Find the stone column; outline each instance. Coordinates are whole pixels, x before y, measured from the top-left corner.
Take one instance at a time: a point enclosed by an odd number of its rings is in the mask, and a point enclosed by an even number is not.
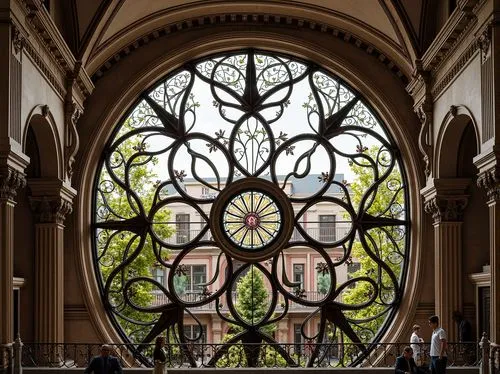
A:
[[[490,341],[498,344],[500,341],[500,165],[480,174],[478,180],[478,185],[486,190],[488,199],[489,213],[490,253],[490,291],[491,295],[490,316]]]
[[[4,167],[0,166],[0,344],[12,343],[14,341],[13,330],[13,275],[14,247],[14,212],[16,191],[26,185],[25,177],[23,173],[10,167]]]
[[[34,179],[27,181],[31,191],[30,202],[36,218],[35,232],[35,341],[43,343],[64,343],[64,222],[66,215],[72,212],[72,200],[76,192],[70,187],[57,180]]]
[[[463,212],[467,204],[468,196],[464,193],[471,180],[465,179],[434,179],[431,184],[422,190],[426,212],[432,215],[434,230],[434,259],[435,307],[436,313],[440,318],[440,323],[448,334],[448,341],[454,342],[458,340],[458,333],[456,324],[452,319],[452,311],[461,311],[463,302],[462,297],[462,234]]]

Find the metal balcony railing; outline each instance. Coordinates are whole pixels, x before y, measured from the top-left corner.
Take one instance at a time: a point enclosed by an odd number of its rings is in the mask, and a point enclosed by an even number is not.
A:
[[[233,344],[225,355],[219,356],[217,362],[213,359],[223,347],[223,344],[170,344],[166,346],[167,356],[167,364],[168,368],[207,367],[247,367],[247,353],[256,350],[258,354],[258,359],[255,366],[272,368],[285,367],[321,367],[325,368],[346,367],[350,365],[362,354],[363,349],[360,344],[344,343],[325,343],[319,344],[307,343],[261,344]],[[85,344],[25,343],[22,349],[22,367],[86,367],[92,357],[99,354],[100,344],[94,343]],[[363,346],[370,349],[370,353],[356,365],[359,367],[393,367],[397,356],[401,355],[404,347],[410,343],[368,343]],[[153,365],[151,361],[153,345],[144,345],[140,355],[137,349],[138,345],[130,344],[112,344],[112,354],[120,359],[123,367],[145,367]],[[448,366],[479,366],[478,358],[483,355],[476,342],[469,343],[448,343]],[[430,360],[429,353],[429,344],[422,344],[423,365],[428,365]],[[285,352],[293,361],[286,362],[278,352]],[[313,360],[313,352],[318,353]]]
[[[200,292],[187,292],[178,296],[186,303],[195,303],[204,300],[205,296]],[[324,294],[317,291],[306,291],[302,293],[304,300],[315,301],[322,300],[325,296]],[[157,306],[169,303],[170,301],[165,294],[154,293],[153,296],[154,298],[151,304],[153,306]],[[190,308],[193,311],[215,312],[215,300],[204,305]],[[310,308],[292,301],[289,304],[289,311],[305,310]],[[221,310],[227,310],[227,306],[225,302],[225,297],[221,297],[222,305]],[[232,293],[233,303],[236,303],[237,299],[237,293],[233,291]],[[278,308],[283,308],[282,302],[278,302]],[[269,304],[271,300],[271,295],[267,295]]]
[[[309,227],[304,229],[305,233],[312,239],[324,242],[334,242],[345,237],[351,228],[350,224],[343,222],[337,222],[334,227]],[[197,237],[200,233],[202,229],[192,229],[188,230],[179,230],[165,240],[169,244],[174,244],[178,245],[187,243]],[[301,241],[305,240],[304,236],[295,228],[290,241]],[[210,231],[208,231],[202,236],[201,240],[212,240]]]

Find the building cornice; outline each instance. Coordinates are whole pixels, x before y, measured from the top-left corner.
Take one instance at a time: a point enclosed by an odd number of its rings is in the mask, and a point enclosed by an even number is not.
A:
[[[463,40],[465,34],[469,33],[472,27],[477,21],[476,13],[481,6],[485,3],[485,0],[461,0],[456,8],[440,31],[422,57],[422,65],[423,69],[429,71],[434,70],[455,51],[456,44]]]
[[[76,75],[75,81],[77,90],[74,90],[76,100],[82,105],[84,100],[90,95],[93,90],[94,86],[90,78],[86,72],[76,60],[68,46],[48,13],[39,0],[17,0],[22,15],[16,15],[17,19],[12,21],[23,25],[17,28],[24,29],[28,33],[24,37],[24,44],[25,50],[35,64],[47,78],[54,87],[61,97],[64,97],[67,89],[65,80],[69,76]],[[57,77],[45,61],[45,57],[40,54],[39,50],[43,50],[52,61],[62,77]]]
[[[413,98],[416,108],[424,99],[425,92],[429,93],[429,90],[423,90],[424,84],[421,75],[426,74],[429,78],[427,82],[430,88],[430,95],[426,98],[431,98],[434,102],[446,88],[459,74],[476,55],[481,49],[484,44],[481,37],[474,36],[478,28],[478,19],[476,15],[487,1],[485,0],[462,0],[425,53],[420,61],[416,61],[419,68],[413,75],[411,80],[406,89]],[[453,63],[449,67],[445,67],[446,63],[451,60],[456,55]],[[468,44],[463,43],[465,40],[469,40]],[[461,44],[466,47],[460,48]]]
[[[186,31],[191,29],[210,28],[216,25],[231,26],[249,26],[253,27],[268,26],[278,26],[287,28],[311,30],[315,32],[328,34],[365,51],[369,55],[375,58],[406,84],[408,83],[409,77],[404,73],[404,69],[380,50],[368,42],[348,31],[323,23],[298,17],[274,15],[275,14],[255,13],[250,14],[244,13],[221,14],[187,19],[178,22],[172,23],[139,36],[134,40],[123,47],[98,67],[92,75],[92,80],[95,82],[100,78],[117,63],[128,56],[134,51],[155,40],[181,31]]]

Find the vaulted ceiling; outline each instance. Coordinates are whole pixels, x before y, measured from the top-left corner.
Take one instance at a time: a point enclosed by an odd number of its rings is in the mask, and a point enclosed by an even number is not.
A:
[[[424,11],[427,1],[405,0],[242,0],[236,1],[220,0],[74,0],[73,8],[74,22],[73,32],[77,34],[75,52],[91,75],[108,60],[125,48],[141,38],[171,25],[191,24],[197,20],[223,16],[229,18],[236,15],[269,15],[283,20],[298,19],[320,27],[330,27],[352,35],[364,42],[375,47],[398,64],[403,71],[410,73],[413,68],[414,61],[421,53]]]

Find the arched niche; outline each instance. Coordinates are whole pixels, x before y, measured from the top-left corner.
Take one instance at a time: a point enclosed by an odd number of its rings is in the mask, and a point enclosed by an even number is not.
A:
[[[37,105],[31,111],[27,118],[23,140],[23,151],[35,159],[27,170],[34,173],[31,177],[53,178],[62,180],[64,178],[63,167],[63,154],[61,147],[60,139],[54,118],[47,105]]]
[[[489,230],[488,209],[484,192],[480,190],[476,183],[478,171],[472,159],[480,153],[480,143],[479,128],[473,114],[467,107],[461,105],[452,107],[449,112],[442,121],[436,144],[435,154],[436,166],[436,178],[452,180],[471,180],[466,191],[468,201],[463,213],[461,249],[461,275],[462,287],[461,291],[462,304],[460,312],[471,322],[475,333],[477,323],[475,310],[477,309],[475,292],[475,288],[469,278],[469,274],[481,272],[484,265],[489,262]]]
[[[464,106],[461,105],[457,106],[452,106],[442,122],[439,131],[435,149],[436,171],[435,178],[452,178],[461,177],[460,164],[460,160],[461,146],[466,142],[470,146],[473,142],[475,145],[475,155],[479,153],[479,133],[477,124],[472,113]]]

